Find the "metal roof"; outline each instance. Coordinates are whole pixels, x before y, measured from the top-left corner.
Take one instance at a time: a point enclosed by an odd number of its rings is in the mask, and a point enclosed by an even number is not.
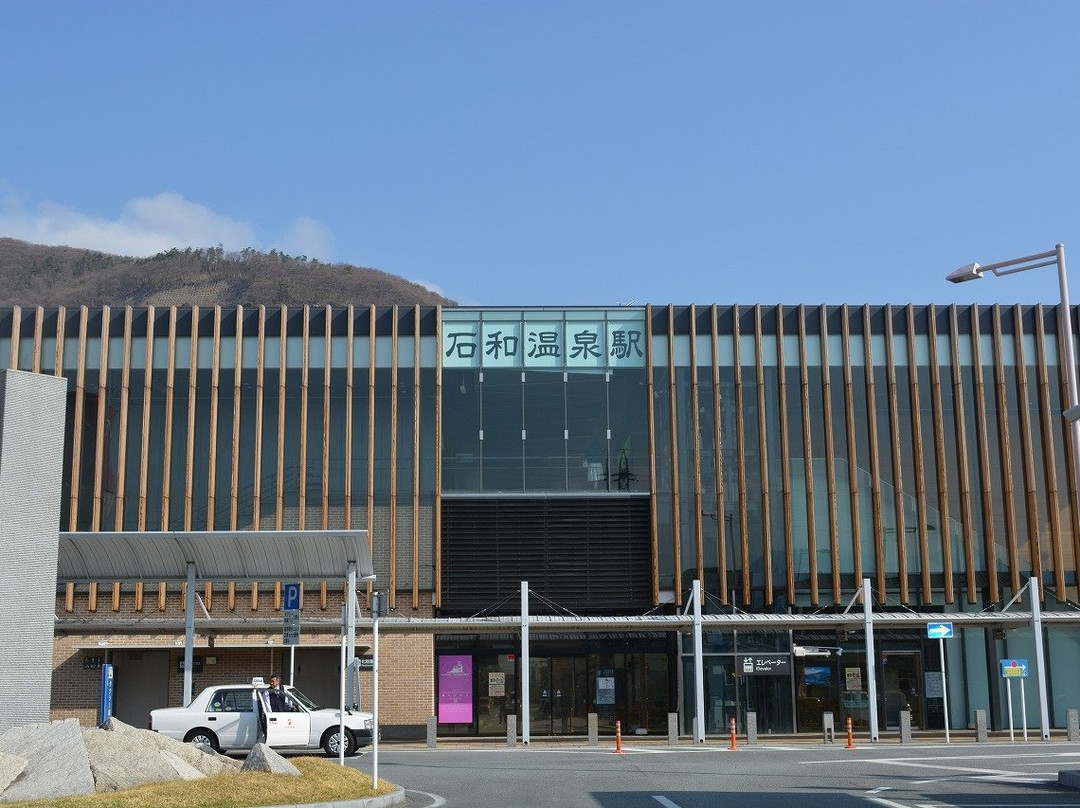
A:
[[[194,563],[197,578],[204,580],[279,580],[346,577],[349,564],[356,563],[358,579],[374,576],[367,530],[305,530],[288,531],[60,532],[57,575],[59,581],[74,582],[109,580],[148,580],[172,582],[186,581],[188,564]]]

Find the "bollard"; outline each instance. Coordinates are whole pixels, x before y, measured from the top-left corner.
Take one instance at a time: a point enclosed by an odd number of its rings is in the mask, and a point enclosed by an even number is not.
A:
[[[1072,708],[1066,710],[1067,740],[1071,742],[1075,742],[1080,741],[1080,721],[1078,721],[1078,709]]]
[[[986,715],[986,710],[975,710],[976,742],[986,742],[988,739]]]
[[[835,737],[834,714],[830,711],[825,711],[822,715],[823,739],[823,743],[834,743]]]
[[[668,745],[673,746],[677,746],[678,744],[679,733],[678,728],[678,713],[668,713]]]
[[[438,720],[436,716],[430,716],[427,720],[427,729],[426,733],[427,743],[427,748],[432,749],[436,748],[437,742],[437,722]]]
[[[598,713],[590,712],[587,717],[588,725],[588,743],[589,747],[596,747],[599,745],[598,734]]]
[[[734,751],[738,751],[736,729],[736,720],[733,716],[730,721],[730,750]]]
[[[616,719],[615,726],[616,739],[616,743],[615,754],[622,754],[621,733],[621,721]]]
[[[851,717],[849,716],[846,721],[847,727],[847,744],[845,748],[850,749],[856,748],[854,744],[853,735],[853,722]]]
[[[508,748],[515,748],[517,739],[517,715],[507,715],[507,734],[506,736]]]
[[[910,743],[912,739],[911,730],[911,715],[910,710],[903,710],[899,712],[900,724],[900,743]]]
[[[746,738],[748,746],[757,744],[757,722],[756,711],[750,711],[748,710],[746,714]]]

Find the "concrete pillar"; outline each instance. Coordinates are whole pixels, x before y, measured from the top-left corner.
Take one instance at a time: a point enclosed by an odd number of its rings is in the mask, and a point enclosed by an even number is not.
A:
[[[988,740],[986,710],[976,710],[975,714],[976,742],[985,742]]]
[[[679,737],[678,723],[678,713],[668,713],[667,716],[668,738],[668,745],[673,746],[677,746]]]
[[[588,745],[591,747],[596,747],[599,745],[598,734],[598,713],[588,713]]]
[[[427,746],[430,750],[436,748],[437,742],[437,716],[430,716],[427,720]]]
[[[900,743],[911,743],[912,739],[911,730],[911,715],[910,710],[902,710],[899,715],[900,717]]]
[[[834,715],[830,710],[822,713],[823,743],[833,743],[835,739],[835,734]]]
[[[0,612],[4,617],[4,629],[0,634],[0,659],[4,668],[0,682],[0,732],[34,723],[48,723],[50,715],[55,610],[67,381],[62,377],[12,370],[0,370],[0,570],[4,570],[4,582],[0,590]],[[87,685],[96,696],[100,677],[86,676]]]
[[[757,720],[756,711],[746,711],[746,727],[747,745],[757,744]]]
[[[1071,708],[1066,710],[1067,740],[1071,742],[1075,742],[1080,741],[1080,721],[1078,721],[1078,709]]]
[[[506,735],[507,745],[510,748],[515,748],[517,739],[517,715],[507,715],[507,731]]]

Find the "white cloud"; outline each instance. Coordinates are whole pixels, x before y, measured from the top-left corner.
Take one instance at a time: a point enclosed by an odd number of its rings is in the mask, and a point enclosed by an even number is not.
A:
[[[6,196],[0,206],[0,234],[39,244],[70,246],[123,255],[147,256],[176,247],[203,247],[221,244],[227,249],[240,249],[256,245],[254,228],[250,224],[232,219],[174,193],[161,193],[154,196],[134,199],[127,203],[119,217],[112,220],[82,213],[54,203],[44,203],[30,211],[15,196]]]
[[[292,222],[281,240],[281,250],[289,255],[313,258],[331,264],[335,259],[335,236],[329,227],[307,216],[298,218]]]

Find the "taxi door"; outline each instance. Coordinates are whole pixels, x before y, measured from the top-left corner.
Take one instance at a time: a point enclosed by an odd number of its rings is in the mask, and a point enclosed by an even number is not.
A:
[[[272,747],[297,747],[309,745],[310,725],[310,716],[304,711],[283,711],[275,712],[270,709],[269,701],[265,690],[260,690],[259,708],[266,720],[266,743]]]

